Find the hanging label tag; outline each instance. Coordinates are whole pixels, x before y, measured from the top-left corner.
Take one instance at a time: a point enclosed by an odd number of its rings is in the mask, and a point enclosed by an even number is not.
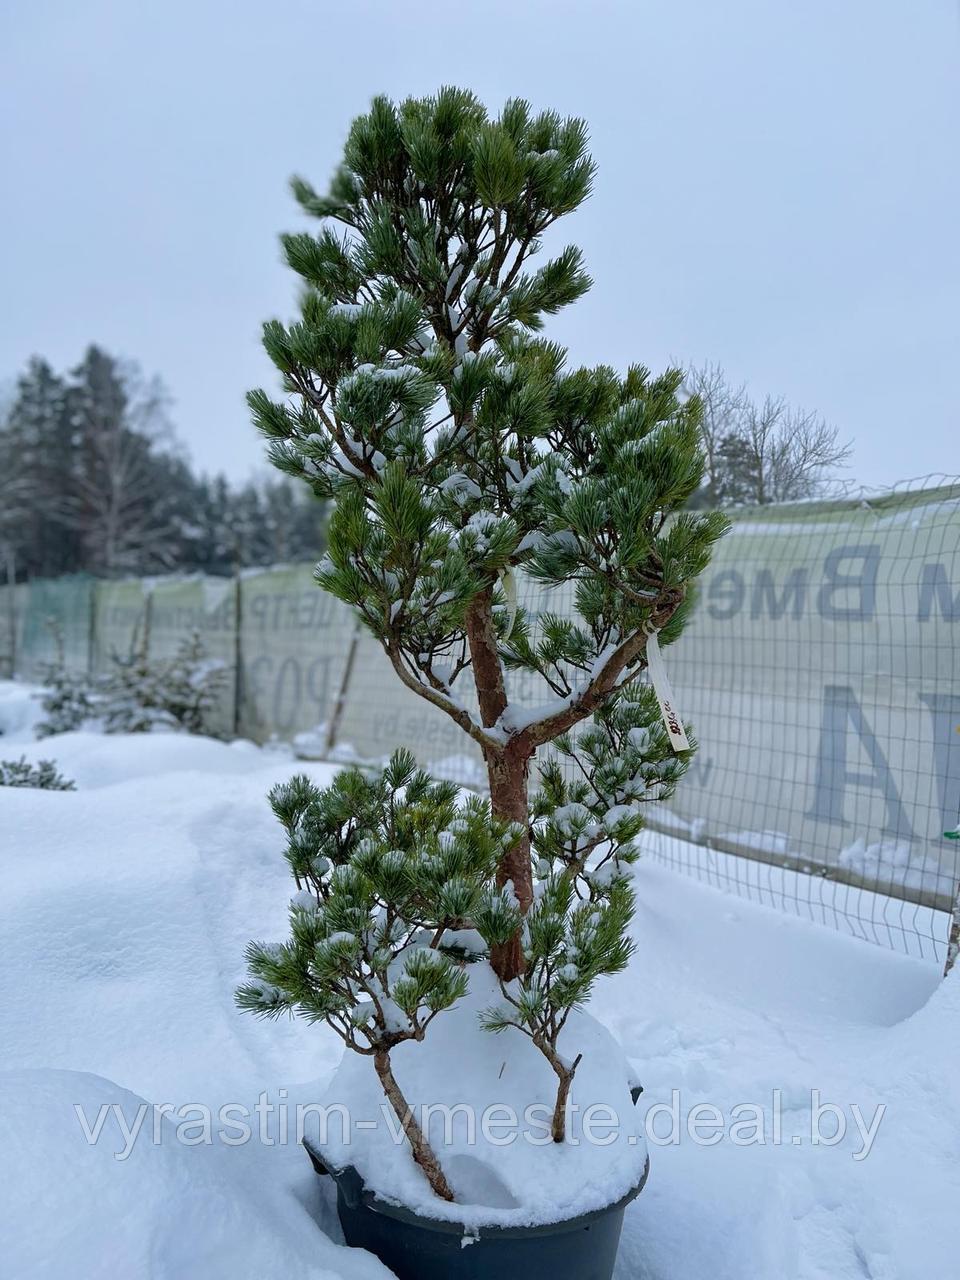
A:
[[[503,637],[505,641],[509,639],[513,629],[518,609],[518,599],[516,579],[511,569],[508,565],[501,573],[501,582],[506,598],[508,611],[507,624]]]
[[[649,676],[660,706],[662,717],[675,752],[691,750],[680,716],[674,705],[674,695],[667,675],[663,658],[655,631],[648,636],[646,652]]]

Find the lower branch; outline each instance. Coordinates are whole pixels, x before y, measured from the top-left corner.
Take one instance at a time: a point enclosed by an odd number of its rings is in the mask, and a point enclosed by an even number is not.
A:
[[[494,744],[491,738],[480,726],[475,723],[469,713],[446,696],[415,678],[405,667],[399,649],[392,643],[385,643],[384,649],[394,669],[406,687],[447,714],[475,741],[484,749]]]
[[[455,1198],[436,1156],[423,1133],[393,1074],[388,1051],[381,1049],[374,1053],[374,1066],[385,1094],[403,1128],[412,1149],[413,1158],[423,1171],[433,1191],[442,1199],[453,1203]]]
[[[550,1044],[541,1046],[559,1080],[551,1126],[551,1135],[554,1143],[563,1143],[566,1135],[566,1115],[570,1089],[582,1056],[578,1054],[572,1065],[568,1067]]]

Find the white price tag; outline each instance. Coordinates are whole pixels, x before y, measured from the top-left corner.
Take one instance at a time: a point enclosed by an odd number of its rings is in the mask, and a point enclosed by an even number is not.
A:
[[[673,692],[666,671],[662,653],[658,642],[657,635],[654,631],[648,636],[646,652],[649,675],[660,706],[663,720],[675,751],[686,751],[690,748],[679,713],[675,708]]]

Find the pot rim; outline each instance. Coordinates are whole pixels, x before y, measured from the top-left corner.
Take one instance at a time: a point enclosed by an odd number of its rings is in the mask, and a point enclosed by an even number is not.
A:
[[[317,1172],[326,1171],[341,1189],[341,1179],[348,1184],[347,1197],[353,1207],[362,1207],[409,1226],[417,1226],[429,1231],[474,1239],[494,1238],[503,1239],[561,1234],[579,1229],[610,1213],[623,1210],[643,1189],[649,1176],[650,1162],[648,1153],[641,1177],[635,1185],[614,1202],[569,1218],[562,1218],[552,1222],[529,1225],[506,1225],[488,1224],[474,1227],[454,1220],[434,1218],[420,1213],[400,1203],[382,1199],[372,1190],[367,1187],[363,1178],[351,1164],[334,1169],[312,1143],[304,1136],[302,1142]]]

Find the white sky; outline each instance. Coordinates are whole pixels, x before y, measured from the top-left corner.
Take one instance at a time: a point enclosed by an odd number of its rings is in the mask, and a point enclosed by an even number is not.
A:
[[[494,109],[513,94],[588,119],[600,168],[594,196],[557,234],[582,244],[596,286],[548,329],[580,364],[719,360],[731,379],[822,412],[856,443],[851,479],[879,485],[931,472],[960,473],[958,448],[960,19],[956,0],[539,0],[390,3],[386,0],[191,0],[7,0],[0,9],[0,380],[7,380],[37,351],[59,367],[74,363],[91,339],[163,376],[174,396],[176,426],[198,466],[246,479],[263,455],[242,400],[247,387],[276,384],[258,341],[263,319],[293,314],[294,278],[279,263],[277,233],[303,225],[285,184],[295,170],[324,187],[350,121],[378,91],[395,97],[430,92],[448,80],[472,88]]]

